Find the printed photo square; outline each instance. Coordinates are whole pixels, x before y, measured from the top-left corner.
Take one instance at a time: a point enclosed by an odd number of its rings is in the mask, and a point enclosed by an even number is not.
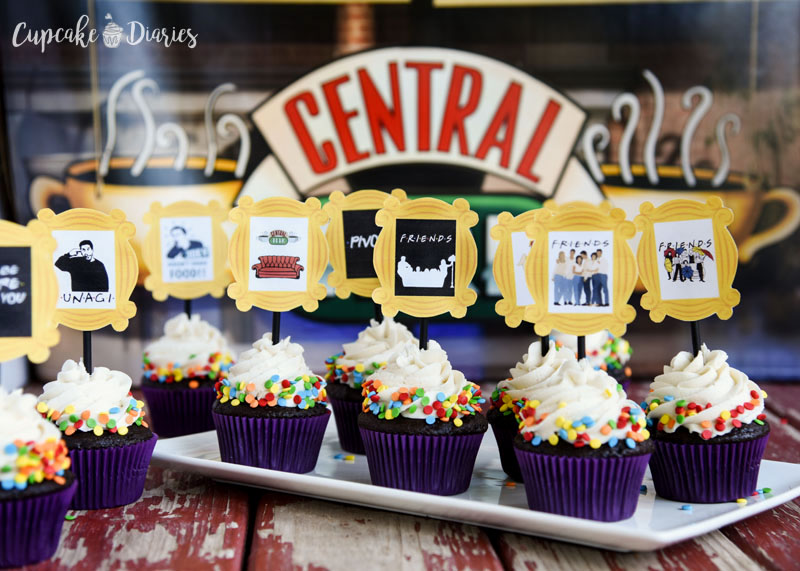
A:
[[[395,265],[396,270],[395,281],[395,295],[452,297],[455,295],[456,231],[457,224],[455,220],[397,219],[396,224]]]
[[[198,282],[213,280],[212,221],[210,216],[201,217],[166,217],[160,219],[160,231],[162,279],[165,283],[184,282]]]
[[[53,260],[59,285],[59,296],[57,308],[81,309],[112,309],[116,307],[116,277],[115,232],[106,230],[56,230],[51,233],[58,243],[53,256]]]
[[[713,224],[711,219],[655,223],[654,228],[656,250],[660,268],[658,274],[662,300],[672,300],[715,298],[719,296],[719,288],[716,263],[717,254],[713,237]]]
[[[250,217],[250,261],[251,265],[248,286],[251,291],[307,291],[307,276],[306,271],[309,241],[309,224],[307,218],[282,217]]]
[[[549,233],[548,261],[549,313],[613,313],[613,235],[613,231],[559,231]]]
[[[0,337],[30,337],[32,333],[32,293],[31,270],[31,249],[27,247],[0,247]]]

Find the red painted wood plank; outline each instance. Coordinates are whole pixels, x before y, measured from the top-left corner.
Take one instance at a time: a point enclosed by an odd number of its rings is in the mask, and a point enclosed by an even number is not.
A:
[[[411,516],[276,493],[267,492],[262,497],[257,509],[251,549],[248,562],[249,569],[258,570],[266,568],[284,570],[369,568],[374,569],[476,569],[501,570],[502,566],[487,536],[478,528],[470,525]]]
[[[104,569],[203,569],[238,570],[242,567],[248,527],[248,496],[245,489],[216,483],[204,477],[150,466],[143,497],[135,503],[125,507],[90,511],[71,511],[76,520],[65,522],[58,551],[52,559],[28,568],[33,570]]]
[[[765,401],[767,408],[773,411],[780,421],[789,423],[800,429],[800,384],[790,383],[765,383],[760,385],[767,393],[768,397]]]

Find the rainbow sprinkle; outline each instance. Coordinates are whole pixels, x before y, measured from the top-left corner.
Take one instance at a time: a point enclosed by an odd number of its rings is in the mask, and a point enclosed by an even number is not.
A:
[[[368,376],[385,367],[386,362],[358,363],[353,366],[341,366],[338,362],[345,354],[341,352],[330,357],[325,361],[326,369],[325,380],[332,383],[347,383],[352,381],[354,388],[361,390],[363,384]]]
[[[724,432],[730,428],[740,428],[743,424],[738,418],[738,416],[763,404],[762,399],[767,398],[767,392],[763,391],[750,390],[750,399],[729,410],[723,410],[715,420],[705,420],[700,423],[700,436],[707,441],[714,436],[713,428],[718,434]],[[648,418],[648,426],[654,427],[659,431],[672,431],[676,425],[682,425],[686,419],[712,407],[712,402],[698,403],[681,399],[677,401],[674,396],[668,395],[664,397],[664,402],[674,403],[674,416],[664,412],[656,421],[652,418]],[[653,398],[650,402],[644,401],[641,406],[650,413],[659,407],[662,402],[659,398]],[[763,425],[767,415],[761,412],[754,421],[756,424]]]
[[[0,477],[15,471],[14,478],[0,479],[0,489],[7,491],[15,489],[22,490],[29,485],[43,482],[45,480],[51,480],[62,486],[65,482],[64,473],[71,465],[66,444],[62,439],[51,438],[42,443],[26,442],[16,440],[2,448],[5,455],[16,457],[11,464],[0,466]]]
[[[606,371],[613,376],[621,374],[627,377],[631,376],[632,372],[630,367],[623,364],[629,360],[633,353],[632,347],[629,342],[621,337],[616,337],[612,334],[608,332],[608,337],[604,344],[598,349],[587,351],[587,358],[592,357],[597,357],[604,354],[603,361],[598,365],[594,365],[594,369]],[[558,350],[564,346],[564,342],[558,339],[554,344]]]
[[[150,361],[148,354],[146,351],[143,355],[143,374],[146,379],[152,382],[165,383],[176,383],[190,378],[188,385],[191,388],[199,388],[199,383],[196,378],[215,380],[227,378],[229,369],[234,365],[230,354],[218,352],[209,355],[205,365],[185,368],[179,363],[167,363],[166,367],[159,367]],[[191,354],[188,359],[195,359],[198,355]]]
[[[277,375],[273,375],[262,384],[267,393],[261,398],[256,398],[257,386],[254,382],[247,383],[243,382],[233,383],[227,378],[215,382],[216,398],[222,403],[230,402],[233,407],[244,403],[253,408],[271,406],[295,406],[301,409],[308,409],[318,405],[327,406],[326,381],[315,375],[307,375],[297,376],[294,380],[282,379]]]
[[[446,422],[452,421],[455,426],[460,427],[463,423],[459,416],[473,415],[481,412],[481,405],[485,401],[477,384],[467,382],[458,394],[448,396],[441,392],[427,394],[424,389],[415,387],[402,387],[393,392],[388,403],[382,402],[379,393],[389,388],[381,383],[380,379],[371,379],[363,383],[362,392],[364,398],[361,409],[365,412],[370,412],[382,419],[391,420],[400,416],[402,406],[411,414],[421,411],[425,416],[426,424],[432,424],[438,420]]]
[[[128,427],[132,425],[150,427],[145,420],[144,402],[134,399],[130,391],[127,396],[129,400],[128,404],[124,411],[124,418],[122,418],[123,410],[119,407],[113,407],[106,411],[94,412],[89,410],[77,411],[74,405],[67,405],[63,411],[55,410],[42,401],[37,404],[36,409],[44,418],[54,423],[68,437],[84,427],[88,428],[85,432],[91,431],[97,436],[101,436],[106,431],[124,436],[128,433]],[[124,420],[124,424],[120,424],[118,419]]]

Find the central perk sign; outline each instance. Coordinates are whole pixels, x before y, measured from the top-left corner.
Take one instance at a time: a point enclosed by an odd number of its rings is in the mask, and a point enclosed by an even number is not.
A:
[[[545,196],[553,195],[586,118],[586,113],[566,96],[520,70],[496,60],[463,51],[431,47],[422,48],[389,48],[369,51],[342,58],[316,70],[272,96],[252,113],[252,118],[298,190],[303,193],[333,179],[370,168],[405,163],[430,163],[460,165],[491,173]]]

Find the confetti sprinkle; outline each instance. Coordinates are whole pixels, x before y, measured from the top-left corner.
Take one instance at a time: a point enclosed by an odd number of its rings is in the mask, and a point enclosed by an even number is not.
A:
[[[11,457],[8,462],[0,465],[0,489],[7,491],[14,489],[23,491],[28,485],[40,483],[46,480],[51,480],[59,484],[65,484],[64,471],[70,468],[71,463],[66,444],[63,439],[49,438],[43,442],[17,440],[2,447],[4,455]]]
[[[640,495],[646,495],[647,493],[647,486],[643,484],[640,487]]]
[[[71,404],[65,407],[63,411],[59,411],[52,408],[44,401],[37,404],[37,409],[44,418],[53,422],[67,437],[78,431],[89,432],[101,437],[105,432],[116,433],[123,435],[127,434],[129,426],[134,425],[148,427],[145,417],[144,402],[134,399],[131,392],[126,395],[127,406],[118,406],[112,407],[107,411],[98,411],[86,410],[76,413],[76,407]]]
[[[688,505],[682,505],[679,509],[682,511],[686,511],[691,512],[693,508],[691,507],[693,506],[686,504]]]
[[[327,406],[326,381],[315,375],[305,375],[297,376],[293,380],[281,379],[276,374],[256,382],[246,383],[242,381],[234,382],[227,378],[219,380],[215,383],[216,399],[223,403],[230,402],[231,406],[237,406],[244,405],[252,408],[273,406],[290,407],[296,407],[302,409],[309,409],[318,405]]]
[[[219,380],[227,378],[230,368],[234,365],[231,355],[227,353],[216,352],[209,355],[205,362],[192,366],[185,366],[178,363],[167,363],[167,366],[158,366],[151,362],[148,354],[146,351],[143,356],[143,377],[151,382],[168,384],[181,382],[189,378],[188,387],[194,389],[200,386],[199,380]],[[193,360],[198,356],[194,354],[188,358]]]
[[[747,505],[747,503],[748,503],[746,498],[738,498],[735,502],[741,506]]]
[[[67,521],[72,521],[76,519],[77,517],[76,515],[72,514],[66,514],[63,518]]]

